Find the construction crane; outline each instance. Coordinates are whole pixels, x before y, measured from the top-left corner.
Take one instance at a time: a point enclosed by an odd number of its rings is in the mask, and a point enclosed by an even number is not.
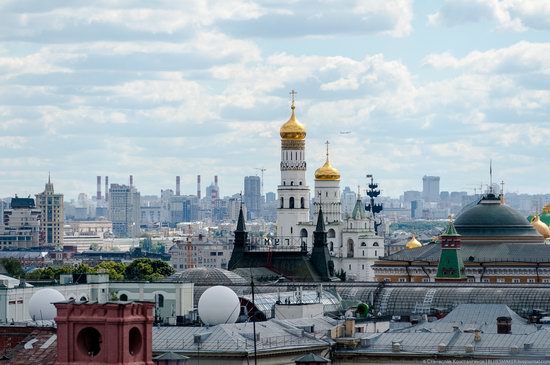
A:
[[[261,171],[261,196],[263,196],[264,192],[264,173],[266,170],[266,169],[262,167],[263,168],[253,168],[256,170]]]

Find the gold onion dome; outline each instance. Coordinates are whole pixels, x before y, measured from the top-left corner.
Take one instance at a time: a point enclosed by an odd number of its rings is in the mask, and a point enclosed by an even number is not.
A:
[[[328,146],[329,142],[327,140],[326,145],[327,143],[326,161],[322,167],[318,168],[315,172],[315,180],[338,181],[339,181],[341,176],[339,170],[333,167],[329,161]]]
[[[292,104],[291,109],[292,110],[291,115],[288,121],[281,126],[280,131],[280,135],[282,139],[289,140],[304,140],[306,136],[306,131],[305,126],[298,121],[295,115],[295,106],[293,100]]]
[[[550,214],[550,204],[548,204],[544,206],[542,210],[542,213],[545,214]]]
[[[416,238],[414,234],[411,239],[406,243],[406,249],[412,249],[422,247],[422,245]]]
[[[541,221],[538,215],[536,215],[532,218],[531,223],[531,225],[536,229],[538,233],[542,235],[545,239],[549,239],[550,237],[550,228],[545,223]]]
[[[340,180],[340,174],[338,170],[332,166],[328,160],[327,160],[323,166],[319,168],[315,171],[315,179],[318,180],[332,180],[330,181]]]

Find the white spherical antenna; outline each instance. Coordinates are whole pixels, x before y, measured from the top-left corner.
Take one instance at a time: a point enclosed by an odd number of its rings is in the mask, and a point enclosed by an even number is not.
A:
[[[199,315],[203,323],[209,325],[213,325],[236,322],[240,313],[240,302],[238,297],[234,291],[227,287],[223,286],[215,286],[206,290],[199,299],[198,308]]]
[[[58,291],[54,289],[49,288],[45,288],[40,290],[33,294],[29,302],[28,308],[29,314],[33,320],[54,320],[57,313],[55,306],[51,303],[65,301],[64,296]]]

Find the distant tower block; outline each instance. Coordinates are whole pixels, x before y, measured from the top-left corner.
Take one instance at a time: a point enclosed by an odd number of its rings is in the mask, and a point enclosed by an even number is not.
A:
[[[101,176],[97,176],[97,187],[96,196],[96,200],[99,201],[102,199],[101,192]]]
[[[176,176],[176,196],[180,196],[180,176]]]
[[[197,175],[197,197],[200,201],[201,197],[201,176],[199,175]]]
[[[105,201],[108,201],[109,197],[109,177],[107,176],[105,176]]]
[[[130,175],[129,178],[129,184],[132,188],[133,184],[134,186],[133,181],[133,175]]]
[[[85,303],[79,304],[70,301],[54,303],[58,313],[55,319],[57,326],[57,356],[56,365],[113,364],[144,365],[153,365],[152,356],[152,328],[154,303],[141,302],[137,303],[129,302],[125,303],[117,302],[102,304],[93,303],[89,304]]]
[[[218,177],[216,174],[214,177],[214,183],[217,188],[218,185]]]

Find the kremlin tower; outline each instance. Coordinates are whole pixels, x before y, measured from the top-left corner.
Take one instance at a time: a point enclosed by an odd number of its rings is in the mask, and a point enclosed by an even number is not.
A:
[[[292,98],[291,113],[290,119],[280,128],[281,144],[281,161],[280,165],[281,175],[281,182],[278,188],[278,196],[279,206],[277,212],[277,236],[281,245],[299,245],[299,234],[297,224],[309,221],[309,188],[306,183],[306,176],[307,168],[305,160],[305,144],[306,130],[303,124],[298,121],[295,115],[295,105],[294,96],[297,92],[291,91]]]

